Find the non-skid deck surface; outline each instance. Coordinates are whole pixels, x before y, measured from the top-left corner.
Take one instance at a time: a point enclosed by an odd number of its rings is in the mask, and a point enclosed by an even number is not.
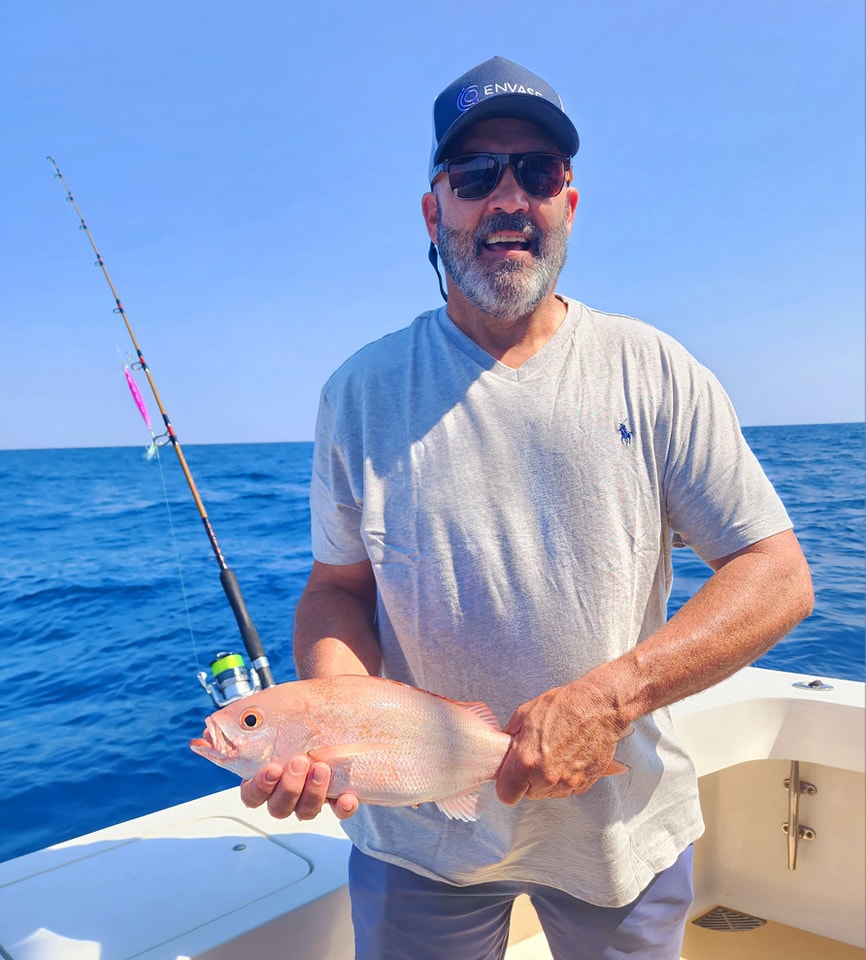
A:
[[[866,960],[866,950],[770,921],[756,929],[737,932],[702,929],[691,922],[687,925],[681,960]],[[553,960],[543,933],[539,933],[510,943],[505,960]],[[526,904],[518,913],[517,936],[525,936],[531,923]]]
[[[866,960],[866,950],[822,937],[785,925],[770,921],[757,929],[738,932],[709,930],[698,927],[690,922],[687,926],[681,960],[732,960],[795,960]]]

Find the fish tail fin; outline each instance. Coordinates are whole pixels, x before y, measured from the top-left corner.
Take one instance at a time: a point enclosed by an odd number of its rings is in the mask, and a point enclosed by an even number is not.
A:
[[[621,762],[613,759],[602,775],[603,776],[610,776],[626,774],[631,772],[631,767]]]

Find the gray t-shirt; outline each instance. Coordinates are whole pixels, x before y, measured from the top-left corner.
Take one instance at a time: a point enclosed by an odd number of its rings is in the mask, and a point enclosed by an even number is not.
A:
[[[665,623],[674,532],[706,560],[717,559],[792,526],[783,507],[745,442],[729,401],[716,379],[671,338],[634,318],[603,314],[569,299],[566,320],[544,348],[515,370],[494,360],[451,323],[444,306],[357,352],[329,379],[320,402],[311,496],[313,553],[320,562],[343,565],[370,558],[379,587],[378,619],[384,675],[457,699],[487,702],[503,725],[518,705],[630,650]],[[504,879],[545,883],[591,903],[615,907],[629,902],[703,830],[693,766],[673,734],[667,710],[641,718],[616,754],[633,772],[603,779],[582,796],[502,806],[493,796],[478,822],[449,821],[430,803],[416,809],[363,806],[344,828],[361,850],[426,875],[462,884]]]

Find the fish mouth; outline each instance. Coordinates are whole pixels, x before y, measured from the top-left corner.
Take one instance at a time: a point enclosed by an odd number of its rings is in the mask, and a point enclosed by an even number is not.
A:
[[[202,737],[189,740],[189,746],[192,751],[217,765],[233,772],[243,779],[248,779],[254,776],[258,771],[270,758],[266,753],[268,744],[252,743],[242,735],[234,740],[215,719],[210,717],[205,720],[206,727]]]
[[[215,756],[224,759],[231,759],[238,756],[238,746],[225,733],[212,717],[207,717],[205,721],[205,729],[201,737],[192,739],[189,745],[193,751],[208,758]]]

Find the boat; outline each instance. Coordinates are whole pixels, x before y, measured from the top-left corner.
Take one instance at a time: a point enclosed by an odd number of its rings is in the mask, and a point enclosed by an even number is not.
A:
[[[672,707],[675,726],[696,765],[706,830],[695,846],[695,899],[682,950],[683,960],[783,960],[863,960],[866,954],[866,684],[749,667],[729,679]],[[353,951],[346,877],[349,842],[329,810],[313,821],[275,820],[264,810],[247,810],[234,787],[0,863],[0,959],[11,960],[240,960],[276,956],[305,960],[351,960]],[[551,956],[529,901],[521,897],[515,905],[507,960],[549,960]]]

